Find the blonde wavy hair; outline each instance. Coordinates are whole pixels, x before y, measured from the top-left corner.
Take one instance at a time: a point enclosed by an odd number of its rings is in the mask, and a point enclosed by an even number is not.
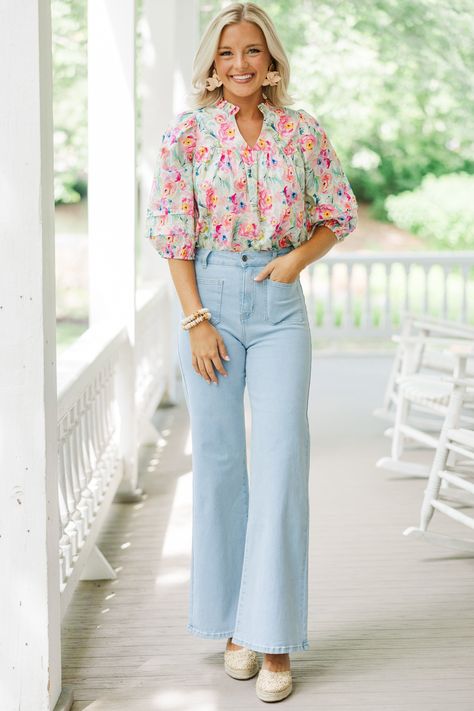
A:
[[[194,90],[189,94],[188,99],[191,108],[200,108],[210,105],[223,96],[223,85],[210,92],[206,87],[206,79],[212,75],[213,66],[221,32],[227,25],[247,21],[256,24],[262,31],[275,68],[283,78],[275,85],[262,87],[270,102],[279,108],[294,103],[294,99],[287,93],[290,76],[290,68],[288,59],[273,23],[268,15],[262,8],[251,2],[243,3],[235,2],[223,8],[210,22],[204,32],[194,58],[191,84]]]

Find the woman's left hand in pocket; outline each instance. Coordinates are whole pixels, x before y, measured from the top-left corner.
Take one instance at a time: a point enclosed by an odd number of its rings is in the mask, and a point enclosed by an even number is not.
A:
[[[259,282],[268,277],[272,280],[284,283],[292,283],[298,278],[300,271],[293,258],[291,252],[290,253],[279,256],[269,262],[264,267],[254,278],[254,280]]]

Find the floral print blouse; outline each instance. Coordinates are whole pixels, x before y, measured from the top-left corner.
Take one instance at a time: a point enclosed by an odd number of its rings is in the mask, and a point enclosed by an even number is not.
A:
[[[147,207],[146,236],[163,258],[194,259],[196,247],[238,251],[279,249],[292,245],[296,247],[309,238],[314,225],[324,225],[331,229],[338,240],[342,240],[354,230],[357,220],[357,202],[334,149],[320,123],[304,110],[276,107],[265,97],[259,107],[264,116],[261,133],[254,146],[249,146],[240,133],[235,117],[240,108],[222,97],[210,106],[178,113],[163,135]]]

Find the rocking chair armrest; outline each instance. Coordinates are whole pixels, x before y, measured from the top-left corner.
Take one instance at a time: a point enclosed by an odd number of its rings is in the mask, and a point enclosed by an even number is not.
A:
[[[463,385],[469,387],[474,388],[474,378],[461,378],[453,376],[444,375],[439,378],[443,381],[450,382],[457,385]]]
[[[454,322],[448,321],[435,321],[431,322],[423,317],[424,318],[413,319],[412,326],[420,329],[430,331],[427,335],[443,337],[465,339],[474,338],[474,326],[463,324],[456,325]]]
[[[436,332],[441,335],[453,336],[462,338],[471,336],[474,338],[474,325],[456,322],[451,319],[425,314],[409,309],[402,309],[402,323],[410,324],[411,327],[431,331],[432,333]]]
[[[451,336],[438,337],[418,335],[419,336],[404,336],[400,334],[393,334],[391,338],[394,342],[398,342],[404,344],[420,344],[444,346],[456,346],[458,345],[463,346],[470,343],[472,348],[473,341],[467,338],[463,339],[458,336]]]
[[[427,374],[423,374],[413,373],[414,374],[400,375],[396,376],[395,380],[398,385],[411,381],[418,383],[436,384],[439,383],[443,376],[435,375],[431,376]]]
[[[455,357],[465,358],[469,358],[474,357],[474,340],[470,339],[464,342],[460,341],[453,342],[443,351],[448,354]]]

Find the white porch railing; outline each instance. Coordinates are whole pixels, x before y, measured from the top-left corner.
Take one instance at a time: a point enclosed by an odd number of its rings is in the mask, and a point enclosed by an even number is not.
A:
[[[469,323],[474,323],[474,251],[453,252],[410,252],[369,254],[359,253],[328,254],[302,272],[301,277],[313,334],[317,338],[340,339],[388,339],[399,326],[403,311],[419,312]]]
[[[189,0],[143,3],[138,14],[135,0],[123,0],[117,13],[115,0],[106,0],[88,5],[88,93],[85,107],[88,129],[88,194],[89,318],[93,328],[56,361],[55,324],[54,148],[51,2],[44,0],[9,5],[0,22],[2,86],[0,149],[2,157],[1,182],[5,197],[0,202],[2,278],[0,282],[1,352],[0,388],[2,405],[0,458],[5,492],[0,508],[1,533],[0,562],[6,583],[0,589],[0,608],[4,613],[0,646],[0,711],[65,711],[72,706],[72,690],[61,688],[61,620],[78,580],[113,576],[114,572],[96,547],[97,536],[112,500],[134,501],[142,494],[136,486],[138,443],[158,437],[147,420],[166,389],[173,400],[173,331],[167,316],[170,306],[168,285],[140,303],[136,313],[137,245],[147,192],[142,189],[138,206],[137,187],[150,184],[160,136],[169,118],[182,108],[189,86],[189,70],[198,37],[199,7]],[[141,273],[147,283],[157,285],[166,269],[148,250]],[[141,16],[141,70],[137,73],[137,17]],[[140,136],[137,131],[137,97],[140,97]]]
[[[167,284],[161,284],[154,293],[140,295],[136,324],[135,372],[129,370],[128,345],[125,328],[90,329],[65,352],[58,365],[58,476],[60,519],[59,541],[61,617],[63,617],[78,581],[115,578],[115,572],[95,544],[98,534],[119,486],[124,472],[121,441],[131,417],[136,417],[138,424],[138,445],[148,441],[155,442],[157,435],[149,420],[166,391],[174,393],[173,375],[175,364]],[[127,398],[120,395],[128,390],[123,384],[131,378],[135,381],[135,412],[130,413]]]

